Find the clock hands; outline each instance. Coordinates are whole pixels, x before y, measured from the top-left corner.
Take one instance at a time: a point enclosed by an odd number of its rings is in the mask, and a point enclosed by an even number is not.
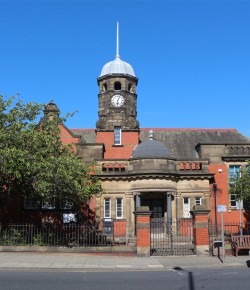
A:
[[[121,97],[119,96],[117,99],[117,105],[119,105],[119,101]]]

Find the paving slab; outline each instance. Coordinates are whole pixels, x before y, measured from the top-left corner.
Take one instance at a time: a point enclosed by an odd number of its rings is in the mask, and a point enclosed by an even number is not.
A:
[[[185,269],[186,268],[229,267],[247,267],[247,260],[250,264],[250,256],[245,256],[234,257],[232,256],[226,256],[224,264],[218,257],[204,256],[182,256],[154,257],[121,256],[99,254],[69,253],[48,253],[44,252],[40,253],[34,253],[30,252],[24,253],[12,253],[0,252],[0,269],[29,269],[35,270],[42,269],[57,269],[61,270],[63,269],[80,270],[108,271],[112,269],[117,270],[165,270],[179,268]]]

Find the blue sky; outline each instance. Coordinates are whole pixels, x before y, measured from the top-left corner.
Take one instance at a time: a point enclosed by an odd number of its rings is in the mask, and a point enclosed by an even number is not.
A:
[[[142,128],[236,128],[244,134],[250,136],[249,110],[250,86],[250,1],[215,1],[184,1],[130,0],[124,1],[44,0],[20,1],[8,0],[0,0],[1,25],[0,30],[1,43],[0,50],[0,94],[10,96],[19,93],[24,102],[33,101],[44,103],[54,100],[64,116],[67,112],[80,111],[65,124],[70,128],[95,128],[98,108],[97,96],[98,92],[97,79],[104,64],[114,59],[116,52],[116,21],[120,22],[120,51],[121,59],[131,64],[139,80],[138,87],[138,119]]]

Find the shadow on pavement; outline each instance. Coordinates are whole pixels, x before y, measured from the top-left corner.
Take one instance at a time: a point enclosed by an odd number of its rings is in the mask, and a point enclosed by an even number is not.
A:
[[[183,271],[187,273],[188,275],[188,280],[189,286],[188,290],[195,290],[194,280],[192,272],[185,270],[180,267],[174,267],[173,269],[177,271]],[[250,261],[249,262],[250,264]]]

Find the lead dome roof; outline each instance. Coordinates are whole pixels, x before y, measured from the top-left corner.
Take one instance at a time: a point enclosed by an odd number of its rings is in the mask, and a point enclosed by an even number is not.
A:
[[[136,76],[132,67],[130,64],[124,61],[123,62],[118,54],[113,61],[106,63],[103,67],[101,72],[100,77],[107,75],[120,74],[130,75],[131,76],[136,77]]]
[[[166,146],[161,142],[153,139],[152,133],[154,132],[150,131],[149,134],[149,139],[144,141],[135,147],[134,151],[132,152],[132,156],[130,156],[134,159],[139,158],[170,158],[171,156]]]

